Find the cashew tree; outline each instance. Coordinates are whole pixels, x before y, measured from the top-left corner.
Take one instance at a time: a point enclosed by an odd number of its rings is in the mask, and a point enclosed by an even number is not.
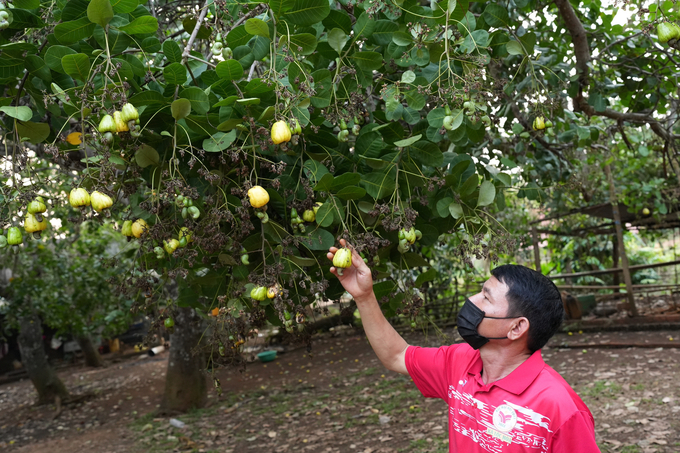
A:
[[[329,272],[325,251],[343,237],[360,252],[375,272],[375,291],[387,314],[415,318],[423,302],[417,288],[438,276],[423,249],[435,245],[447,234],[457,234],[460,254],[492,258],[515,247],[497,216],[505,207],[505,194],[543,201],[547,188],[574,180],[584,165],[596,166],[638,152],[630,133],[645,136],[646,149],[669,162],[667,179],[677,179],[677,39],[674,26],[678,13],[675,3],[626,5],[632,12],[624,25],[613,23],[619,9],[596,0],[585,2],[518,0],[473,3],[466,0],[272,0],[268,2],[128,0],[16,0],[0,13],[0,83],[5,93],[0,100],[6,181],[2,189],[2,226],[35,229],[28,204],[41,195],[68,209],[64,222],[116,220],[122,234],[139,244],[125,289],[138,296],[132,310],[147,311],[160,303],[166,308],[157,323],[174,324],[173,312],[189,307],[210,326],[202,347],[215,363],[238,363],[244,339],[269,322],[310,341],[305,325],[321,300],[337,300],[344,290]],[[46,159],[74,179],[68,190],[49,191],[32,170],[36,159]],[[164,290],[170,281],[178,284],[178,296],[168,302]],[[16,245],[16,230],[8,231],[7,241]]]

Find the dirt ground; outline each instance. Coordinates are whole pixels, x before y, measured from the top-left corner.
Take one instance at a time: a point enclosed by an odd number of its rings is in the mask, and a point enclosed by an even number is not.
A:
[[[274,362],[250,364],[245,370],[220,370],[217,374],[224,393],[210,392],[208,407],[176,418],[186,425],[180,429],[171,425],[169,418],[155,418],[153,414],[162,396],[168,352],[155,357],[137,356],[98,370],[72,366],[58,373],[73,394],[95,393],[89,400],[65,408],[59,417],[53,420],[54,406],[34,407],[34,389],[28,380],[0,386],[0,451],[25,453],[189,451],[201,452],[298,451],[350,453],[447,452],[447,409],[443,401],[423,398],[409,379],[382,369],[362,334],[351,329],[317,338],[310,353],[303,347],[280,354]],[[680,349],[672,347],[680,342],[679,331],[558,334],[542,352],[547,363],[561,373],[588,405],[595,418],[597,439],[603,452],[644,453],[668,453],[680,451],[680,379]],[[441,344],[441,338],[419,332],[406,332],[408,343],[432,347]],[[622,348],[584,347],[579,344],[608,345],[618,343],[655,346]],[[454,331],[446,331],[454,339]],[[571,347],[559,348],[567,342]]]

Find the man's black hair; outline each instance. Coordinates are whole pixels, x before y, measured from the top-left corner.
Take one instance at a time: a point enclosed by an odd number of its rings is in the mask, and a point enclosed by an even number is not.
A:
[[[552,281],[545,276],[538,272],[520,265],[502,265],[492,270],[491,274],[497,279],[508,286],[506,297],[509,304],[508,317],[524,316],[529,320],[530,326],[528,334],[528,348],[533,352],[543,347],[559,328],[564,318],[565,314],[560,292]]]

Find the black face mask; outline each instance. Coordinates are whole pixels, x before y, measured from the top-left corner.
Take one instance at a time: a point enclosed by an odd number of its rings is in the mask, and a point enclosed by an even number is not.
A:
[[[492,339],[505,339],[508,337],[494,337],[488,338],[479,334],[477,328],[484,318],[495,319],[513,319],[517,317],[493,317],[485,316],[485,312],[480,309],[476,305],[466,298],[465,302],[458,315],[457,320],[458,331],[461,336],[473,349],[478,350],[484,345]]]

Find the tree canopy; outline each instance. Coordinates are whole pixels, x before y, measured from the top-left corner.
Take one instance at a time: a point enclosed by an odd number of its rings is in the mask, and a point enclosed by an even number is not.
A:
[[[3,227],[19,227],[32,212],[28,205],[39,196],[45,198],[48,218],[68,206],[60,230],[41,233],[67,235],[75,222],[115,219],[125,235],[140,243],[127,287],[139,297],[134,308],[143,309],[158,301],[167,280],[179,283],[178,304],[216,315],[219,343],[234,345],[265,321],[291,328],[305,322],[304,308],[323,299],[337,299],[344,290],[328,271],[327,249],[343,237],[359,250],[375,271],[376,293],[388,310],[404,309],[414,317],[421,301],[415,288],[437,277],[423,251],[451,232],[459,237],[455,255],[489,257],[514,249],[497,214],[506,208],[505,195],[543,201],[548,188],[567,184],[581,191],[570,203],[600,198],[601,166],[613,163],[642,181],[652,172],[659,186],[678,180],[677,37],[660,42],[655,27],[677,21],[678,9],[674,2],[622,6],[630,15],[623,25],[613,23],[619,8],[597,0],[583,2],[522,0],[492,2],[396,0],[392,1],[272,0],[266,3],[207,0],[202,3],[124,0],[14,1],[0,17],[0,81],[5,170],[1,196]],[[65,176],[68,187],[54,185],[34,168],[46,160]],[[642,156],[656,159],[653,169],[628,166]],[[87,190],[87,203],[82,193],[67,197],[76,188]]]

